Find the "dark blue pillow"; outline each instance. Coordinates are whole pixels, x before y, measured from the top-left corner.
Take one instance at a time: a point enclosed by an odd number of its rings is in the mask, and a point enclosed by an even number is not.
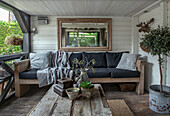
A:
[[[106,52],[107,66],[107,67],[111,68],[115,68],[118,64],[121,58],[123,53],[130,53],[127,51],[123,52],[116,52],[118,53],[114,52],[116,53],[112,52]]]
[[[95,59],[95,61],[96,63],[91,65],[95,68],[103,67],[107,67],[106,60],[106,58],[105,53],[99,53],[101,52],[97,53],[89,53],[83,52],[82,55],[84,63],[83,66],[84,67],[86,63],[86,59],[85,59],[86,57],[88,61],[93,60],[91,59]]]
[[[69,60],[71,68],[73,66],[73,62],[72,64],[73,59],[77,58],[79,61],[82,60],[82,53],[72,53],[70,56]]]

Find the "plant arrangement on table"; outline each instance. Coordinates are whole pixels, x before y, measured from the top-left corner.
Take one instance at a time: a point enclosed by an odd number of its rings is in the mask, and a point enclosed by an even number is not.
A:
[[[80,85],[82,93],[88,98],[90,98],[92,94],[92,93],[94,90],[94,85],[90,83],[92,82],[88,81],[85,81],[87,82],[81,82]]]
[[[160,85],[151,85],[149,89],[149,105],[150,109],[156,112],[161,113],[170,113],[170,94],[169,96],[170,91],[170,87],[166,86],[163,86],[162,83],[163,76],[162,71],[163,64],[165,60],[164,61],[164,56],[168,56],[170,49],[170,30],[167,26],[163,27],[159,26],[155,29],[151,29],[149,33],[144,35],[141,39],[141,41],[140,45],[142,45],[147,51],[149,53],[153,56],[158,56],[159,67],[160,75]]]
[[[76,76],[75,80],[77,83],[78,88],[79,87],[81,82],[89,81],[89,79],[87,73],[88,70],[92,70],[93,73],[95,73],[95,71],[92,65],[96,64],[95,63],[95,59],[90,60],[89,62],[88,60],[85,56],[86,61],[80,60],[80,62],[77,58],[73,59],[72,64],[73,62],[72,69],[75,69],[75,74],[77,77]],[[80,75],[78,75],[78,71],[80,71]]]

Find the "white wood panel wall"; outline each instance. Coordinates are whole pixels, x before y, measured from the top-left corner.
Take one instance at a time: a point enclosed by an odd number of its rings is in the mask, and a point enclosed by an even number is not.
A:
[[[131,36],[132,38],[132,22],[131,17],[105,17],[97,16],[99,17],[82,16],[78,16],[72,17],[74,16],[69,17],[61,16],[63,17],[57,16],[48,16],[49,22],[49,24],[47,25],[38,25],[38,22],[37,17],[39,16],[32,16],[31,19],[32,25],[31,23],[32,28],[35,27],[37,28],[38,32],[38,34],[32,35],[32,50],[33,52],[44,51],[50,51],[48,50],[56,51],[57,49],[57,18],[112,18],[112,51],[129,51],[131,52],[132,41]]]
[[[145,57],[147,62],[145,70],[145,87],[148,91],[149,86],[153,84],[159,84],[160,82],[160,77],[158,63],[158,57],[156,56],[153,57],[153,56],[147,53],[140,49],[142,48],[138,47],[139,51],[137,52],[140,54],[144,57]],[[164,18],[168,16],[163,17],[165,16],[163,15],[167,15],[163,13],[165,9],[166,10],[169,10],[163,6],[163,3],[161,3],[160,6],[154,9],[147,13],[143,14],[138,17],[139,18],[139,22],[137,23],[142,22],[144,22],[151,19],[152,18],[154,18],[154,22],[151,26],[152,28],[156,28],[159,25],[165,25],[165,21],[166,19]],[[167,56],[167,61],[166,63],[168,64],[164,64],[164,67],[163,72],[165,72],[164,77],[165,77],[163,81],[164,84],[166,85],[170,85],[170,79],[167,78],[170,76],[170,58],[168,57]],[[168,17],[169,23],[170,25],[170,11],[167,13],[169,13]],[[139,33],[139,38],[143,36],[141,35],[144,33]],[[170,10],[170,3],[168,3],[168,7]],[[167,4],[166,2],[165,4]],[[139,40],[140,42],[140,39]]]
[[[166,85],[169,86],[170,86],[170,56],[169,57],[167,57],[167,71],[166,75],[167,75],[166,81]],[[170,27],[170,2],[168,2],[168,27]],[[169,56],[170,54],[169,52]]]

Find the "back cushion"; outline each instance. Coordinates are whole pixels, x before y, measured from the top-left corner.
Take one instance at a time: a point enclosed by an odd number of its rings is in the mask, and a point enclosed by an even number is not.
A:
[[[46,52],[44,52],[30,53],[30,65],[31,67],[29,68],[34,69],[46,69],[44,68],[52,67],[51,61],[52,57],[52,52],[50,51]]]
[[[83,66],[84,67],[86,63],[86,57],[88,61],[93,60],[91,59],[95,59],[95,62],[97,62],[93,65],[92,66],[96,68],[101,67],[107,67],[106,60],[106,58],[105,53],[89,53],[83,52],[82,54],[84,63]]]
[[[72,64],[73,59],[77,58],[79,61],[82,60],[82,53],[71,53],[69,60],[71,68],[73,66],[73,62]]]
[[[123,53],[130,53],[127,51],[123,52],[116,52],[118,53],[114,52],[116,53],[110,52],[106,52],[107,66],[107,67],[111,68],[115,68],[118,64],[121,58]]]

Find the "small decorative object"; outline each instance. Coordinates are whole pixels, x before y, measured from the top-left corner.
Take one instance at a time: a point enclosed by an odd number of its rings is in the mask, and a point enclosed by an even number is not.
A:
[[[18,35],[10,35],[12,36],[7,36],[5,40],[5,44],[10,45],[22,45],[23,44],[23,40],[22,36]]]
[[[135,25],[138,27],[139,27],[141,28],[137,31],[140,32],[149,33],[150,29],[149,24],[152,24],[150,23],[154,22],[154,18],[151,19],[145,23],[146,22],[140,22],[142,23]]]
[[[86,96],[88,98],[90,98],[91,97],[94,90],[94,85],[90,83],[92,82],[89,81],[85,81],[87,82],[81,82],[80,85],[82,92],[82,94]]]
[[[69,78],[66,78],[62,79],[58,79],[58,85],[57,83],[55,87],[54,85],[54,92],[55,92],[61,96],[64,97],[68,96],[67,95],[65,90],[68,88],[74,87],[73,86],[73,80]]]
[[[66,88],[66,92],[69,97],[71,100],[75,100],[77,97],[80,89],[78,88],[68,88],[67,90]]]
[[[89,78],[87,74],[87,71],[91,69],[95,74],[95,72],[93,66],[91,66],[91,64],[95,64],[95,59],[93,59],[89,61],[88,61],[86,57],[85,60],[86,58],[86,62],[85,62],[82,60],[79,61],[79,60],[75,58],[72,62],[73,62],[73,64],[72,69],[77,68],[75,71],[75,74],[78,75],[78,71],[80,71],[80,75],[78,77],[77,76],[75,80],[77,83],[77,87],[79,87],[80,83],[84,81],[85,83],[85,81],[89,81]],[[75,68],[74,66],[75,64]]]
[[[160,85],[151,85],[149,89],[149,105],[150,109],[158,113],[166,114],[170,113],[170,94],[169,96],[170,91],[170,87],[166,86],[163,86],[162,83],[163,76],[162,75],[162,67],[164,62],[163,57],[164,56],[168,56],[168,54],[170,50],[170,31],[169,27],[165,26],[166,27],[161,26],[163,27],[157,26],[159,27],[155,29],[151,29],[149,33],[144,35],[141,39],[141,43],[144,47],[148,49],[149,53],[154,56],[158,56],[159,67],[160,75]]]
[[[124,92],[134,91],[136,84],[119,84],[121,91]]]
[[[149,51],[147,48],[142,45],[142,43],[140,43],[140,46],[142,50],[148,53]]]

